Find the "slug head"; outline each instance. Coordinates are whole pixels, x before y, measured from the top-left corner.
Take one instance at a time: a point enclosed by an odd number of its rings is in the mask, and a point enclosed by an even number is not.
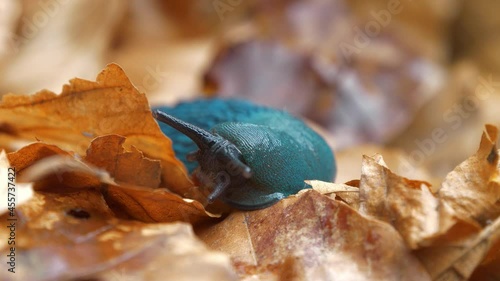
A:
[[[157,109],[153,114],[156,119],[172,127],[190,138],[198,146],[199,150],[191,153],[187,156],[189,161],[198,161],[199,167],[194,171],[195,175],[205,187],[211,188],[211,193],[207,199],[209,203],[220,197],[229,189],[237,187],[242,185],[252,177],[252,172],[249,166],[244,163],[243,155],[236,146],[226,139],[216,134],[212,133],[176,118]]]

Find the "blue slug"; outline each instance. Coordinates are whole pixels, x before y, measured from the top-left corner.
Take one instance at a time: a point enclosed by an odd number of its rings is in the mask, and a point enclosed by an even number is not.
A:
[[[175,153],[186,165],[203,186],[212,191],[207,199],[210,204],[217,198],[233,207],[244,210],[252,210],[266,207],[305,188],[311,188],[303,180],[310,179],[331,181],[335,178],[336,168],[333,152],[322,137],[300,120],[283,111],[257,105],[245,101],[235,100],[208,99],[182,103],[174,107],[161,107],[153,108],[153,115],[159,122],[162,132],[172,140]]]

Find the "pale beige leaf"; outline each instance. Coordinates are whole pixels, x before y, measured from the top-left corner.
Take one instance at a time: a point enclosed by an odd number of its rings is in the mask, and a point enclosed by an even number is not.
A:
[[[482,136],[480,146],[476,154],[472,156],[463,162],[447,175],[437,194],[441,201],[449,205],[458,216],[464,219],[472,219],[484,225],[493,220],[500,214],[500,180],[497,168],[498,158],[498,153],[496,144],[498,135],[498,129],[494,126],[487,124]]]
[[[357,210],[359,207],[359,188],[347,184],[343,184],[331,183],[314,180],[310,181],[305,181],[312,186],[312,188],[322,194],[329,195],[331,198],[342,201]]]
[[[254,276],[266,280],[284,280],[282,276],[298,276],[298,280],[430,280],[426,271],[410,252],[397,232],[388,224],[364,217],[343,203],[320,194],[312,189],[283,200],[269,208],[251,212],[237,212],[232,214],[221,223],[198,230],[200,237],[212,248],[229,254],[241,278]]]
[[[309,184],[313,187],[311,188],[322,194],[328,194],[340,192],[359,192],[359,189],[345,184],[339,184],[327,182],[316,180],[308,180],[305,182]]]
[[[475,269],[484,259],[492,248],[492,246],[500,242],[500,218],[497,218],[493,223],[484,228],[481,232],[462,242],[453,245],[438,247],[440,246],[422,249],[416,252],[417,255],[429,272],[434,280],[448,280],[452,281],[459,280],[468,280]]]
[[[414,180],[410,180],[395,174],[386,167],[380,164],[384,162],[380,158],[376,159],[365,156],[364,155],[360,185],[360,212],[364,214],[376,217],[393,225],[404,238],[407,244],[413,249],[418,248],[421,243],[435,236],[448,230],[455,222],[450,212],[443,208],[439,208],[440,202],[432,194],[429,189],[430,185],[426,182]]]

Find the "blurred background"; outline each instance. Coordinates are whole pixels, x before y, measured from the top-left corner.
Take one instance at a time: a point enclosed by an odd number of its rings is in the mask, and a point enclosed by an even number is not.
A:
[[[94,80],[98,72],[112,61],[121,65],[135,86],[148,96],[151,104],[174,104],[180,101],[203,97],[237,97],[282,109],[307,119],[324,134],[336,152],[339,168],[338,183],[358,177],[362,154],[381,153],[392,170],[409,177],[437,181],[476,150],[485,123],[500,124],[500,115],[496,113],[500,102],[500,56],[496,53],[500,46],[500,2],[483,0],[476,1],[346,0],[253,0],[107,0],[1,0],[0,5],[0,93],[30,94],[46,88],[58,93],[69,79],[76,77]]]

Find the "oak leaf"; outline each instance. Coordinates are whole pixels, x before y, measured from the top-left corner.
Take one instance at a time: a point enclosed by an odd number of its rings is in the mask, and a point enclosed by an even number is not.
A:
[[[0,147],[11,151],[13,145],[21,140],[29,142],[40,140],[48,144],[53,144],[66,151],[71,151],[81,156],[85,155],[86,150],[92,140],[96,137],[111,134],[116,134],[126,137],[124,145],[127,150],[132,146],[143,152],[146,157],[160,160],[162,164],[162,181],[166,187],[182,195],[193,186],[182,163],[176,159],[169,139],[163,135],[152,115],[145,94],[139,92],[131,83],[122,69],[117,64],[110,64],[98,75],[95,82],[76,78],[71,80],[69,84],[63,86],[62,93],[58,95],[47,90],[43,90],[33,95],[5,95],[0,104],[0,128],[8,128],[8,130],[0,130]]]

